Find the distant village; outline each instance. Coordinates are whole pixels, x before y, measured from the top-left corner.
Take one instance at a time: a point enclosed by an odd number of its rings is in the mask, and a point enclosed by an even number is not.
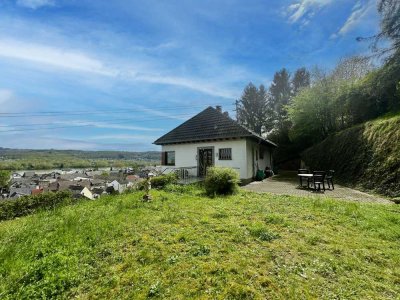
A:
[[[75,198],[84,197],[91,199],[95,199],[106,194],[111,194],[122,193],[127,189],[133,188],[137,187],[138,183],[146,177],[148,170],[135,171],[131,168],[119,169],[111,169],[105,170],[93,170],[89,169],[83,170],[54,170],[46,173],[42,171],[40,172],[31,171],[19,172],[14,172],[11,179],[8,190],[3,190],[0,199],[14,199],[29,195],[37,195],[46,192],[70,191]]]

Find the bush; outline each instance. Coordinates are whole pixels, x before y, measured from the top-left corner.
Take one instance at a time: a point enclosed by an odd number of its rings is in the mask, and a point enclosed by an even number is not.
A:
[[[45,193],[33,196],[24,196],[20,198],[16,199],[12,199],[6,200],[0,202],[0,221],[7,220],[31,214],[36,212],[40,210],[50,210],[62,205],[66,205],[74,203],[80,200],[72,199],[70,191],[60,191],[62,192],[52,193],[54,192]]]
[[[216,195],[230,195],[236,193],[238,189],[238,184],[240,181],[238,172],[230,168],[214,167],[208,168],[208,170],[204,185],[205,185],[206,193],[211,196]]]
[[[166,185],[171,184],[176,184],[178,180],[178,178],[176,174],[174,173],[168,173],[170,174],[162,175],[151,178],[151,184],[152,188],[161,189],[165,187]]]

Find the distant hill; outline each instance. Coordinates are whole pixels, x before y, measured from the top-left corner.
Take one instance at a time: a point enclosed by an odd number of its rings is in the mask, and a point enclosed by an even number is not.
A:
[[[160,162],[160,152],[155,151],[141,152],[106,151],[91,151],[69,150],[41,150],[0,148],[0,169],[13,170],[30,170],[68,168],[91,168],[114,167],[125,167],[139,165],[155,164]]]
[[[397,114],[374,120],[348,129],[331,136],[319,144],[308,149],[302,153],[302,158],[311,169],[318,170],[325,170],[334,169],[342,182],[353,185],[366,189],[374,191],[387,196],[396,197],[400,197],[400,114]]]
[[[0,157],[8,159],[24,159],[28,157],[35,156],[47,156],[51,155],[56,156],[71,156],[82,159],[97,159],[116,160],[120,159],[133,160],[156,161],[160,160],[160,152],[156,151],[138,152],[112,151],[92,151],[70,150],[55,150],[51,149],[47,150],[17,149],[4,148],[0,147]]]

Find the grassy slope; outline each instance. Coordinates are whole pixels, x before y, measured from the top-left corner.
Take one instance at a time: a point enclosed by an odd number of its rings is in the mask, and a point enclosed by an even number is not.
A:
[[[360,204],[337,201],[254,194],[246,192],[231,197],[210,199],[202,196],[198,190],[184,193],[154,192],[155,200],[151,203],[140,202],[141,193],[105,198],[5,222],[0,223],[0,299],[32,299],[42,297],[93,299],[125,299],[153,297],[176,299],[200,298],[255,299],[310,299],[315,298],[346,299],[395,299],[400,294],[400,207],[394,205]]]
[[[319,144],[305,151],[302,155],[303,160],[313,169],[320,169],[325,170],[334,169],[343,182],[349,184],[353,184],[368,190],[372,190],[381,194],[393,197],[400,197],[400,114],[378,119],[343,131],[331,136]]]

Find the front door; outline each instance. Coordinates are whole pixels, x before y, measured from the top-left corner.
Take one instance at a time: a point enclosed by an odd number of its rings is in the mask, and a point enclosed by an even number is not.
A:
[[[203,177],[206,175],[208,167],[213,166],[213,148],[199,148],[198,151],[198,175],[199,177]]]

